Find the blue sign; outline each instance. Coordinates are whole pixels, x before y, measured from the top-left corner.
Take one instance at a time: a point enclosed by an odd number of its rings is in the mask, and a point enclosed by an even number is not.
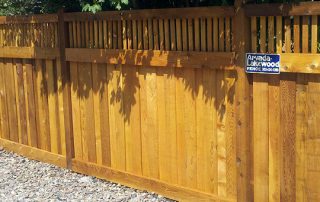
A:
[[[249,73],[253,73],[272,74],[280,74],[280,55],[278,54],[269,54],[251,53],[247,53],[246,56],[246,72]]]

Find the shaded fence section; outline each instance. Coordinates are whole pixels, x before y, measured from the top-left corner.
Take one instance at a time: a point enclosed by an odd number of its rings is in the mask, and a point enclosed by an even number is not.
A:
[[[28,154],[35,158],[40,160],[45,159],[49,162],[57,164],[61,166],[66,166],[65,159],[66,152],[64,118],[64,113],[62,93],[62,71],[59,58],[59,52],[56,48],[58,45],[58,27],[57,15],[49,15],[45,16],[21,17],[0,17],[0,42],[1,50],[0,54],[1,94],[1,140],[7,140],[34,148],[40,149],[47,152],[41,153],[33,152],[18,145],[7,142],[2,143],[20,151],[19,153]]]

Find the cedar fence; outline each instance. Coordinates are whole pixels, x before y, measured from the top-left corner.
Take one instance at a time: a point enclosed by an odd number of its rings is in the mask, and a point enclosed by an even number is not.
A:
[[[78,172],[121,183],[129,186],[156,192],[174,199],[194,201],[202,200],[225,201],[318,201],[320,197],[320,155],[317,123],[320,119],[318,114],[320,86],[318,45],[320,4],[315,2],[296,5],[241,5],[241,1],[236,1],[235,7],[216,7],[144,10],[140,11],[103,12],[97,14],[79,13],[65,13],[19,17],[0,17],[0,146],[34,159],[55,164]],[[249,75],[244,72],[244,52],[269,52],[281,54],[281,75]]]

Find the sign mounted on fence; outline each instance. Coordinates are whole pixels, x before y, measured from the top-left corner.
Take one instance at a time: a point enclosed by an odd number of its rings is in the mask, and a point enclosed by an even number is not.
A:
[[[280,55],[278,54],[271,54],[253,53],[247,53],[246,56],[246,72],[248,73],[252,73],[271,74],[280,74]]]

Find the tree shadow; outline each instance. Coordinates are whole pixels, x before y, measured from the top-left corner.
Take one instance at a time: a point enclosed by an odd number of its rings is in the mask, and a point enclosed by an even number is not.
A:
[[[189,68],[187,62],[183,63],[184,59],[171,54],[167,51],[160,51],[155,58],[153,51],[144,52],[146,51],[128,51],[116,58],[109,59],[118,64],[102,64],[78,63],[76,71],[71,70],[71,78],[74,72],[77,73],[78,80],[77,84],[71,83],[72,89],[76,93],[80,100],[93,99],[89,97],[95,94],[99,94],[99,98],[107,97],[109,106],[116,106],[118,112],[126,123],[130,123],[131,118],[132,108],[137,105],[141,108],[146,107],[141,104],[141,96],[146,96],[147,101],[152,95],[157,101],[157,91],[161,90],[165,91],[169,89],[158,89],[157,82],[164,82],[163,85],[167,82],[173,82],[174,86],[179,85],[183,87],[180,91],[174,88],[174,93],[181,93],[190,98],[195,102],[200,99],[204,103],[213,102],[214,107],[218,113],[218,117],[222,120],[226,112],[226,104],[233,105],[235,94],[235,84],[237,77],[235,70],[220,70],[220,67],[211,67]],[[164,61],[160,62],[163,66],[169,67],[151,67],[159,57],[164,56]],[[139,66],[129,65],[123,65],[126,63],[130,63],[133,61]],[[98,77],[93,75],[93,71],[97,71]],[[94,69],[94,65],[98,66],[98,71]],[[70,82],[76,82],[72,78]]]
[[[140,104],[142,91],[141,82],[145,85],[152,94],[157,100],[157,83],[160,78],[162,83],[173,82],[174,86],[179,85],[183,87],[181,90],[174,89],[174,94],[181,93],[189,97],[195,102],[200,99],[203,103],[209,103],[213,101],[213,105],[222,121],[226,111],[226,104],[233,105],[235,95],[235,85],[237,78],[236,70],[224,70],[222,65],[214,66],[210,62],[206,63],[190,63],[189,58],[194,57],[189,51],[154,51],[132,50],[118,50],[119,54],[115,56],[111,56],[105,53],[109,49],[100,49],[100,57],[105,57],[106,63],[97,63],[92,59],[92,63],[74,62],[67,62],[69,79],[65,78],[63,70],[58,68],[60,63],[59,59],[55,60],[37,60],[30,63],[33,68],[35,79],[41,76],[41,82],[39,88],[42,96],[46,97],[62,92],[66,84],[70,84],[72,94],[76,95],[80,102],[84,102],[84,107],[89,108],[94,114],[94,107],[106,107],[103,105],[113,106],[117,105],[117,111],[122,117],[125,123],[130,123],[132,110],[133,106],[140,105],[139,108],[146,107]],[[97,95],[98,104],[92,99]],[[41,43],[35,43],[34,46],[41,46]],[[54,48],[56,44],[49,43]],[[232,65],[232,58],[229,65]],[[47,82],[51,82],[50,87]],[[148,96],[145,91],[144,95]]]

